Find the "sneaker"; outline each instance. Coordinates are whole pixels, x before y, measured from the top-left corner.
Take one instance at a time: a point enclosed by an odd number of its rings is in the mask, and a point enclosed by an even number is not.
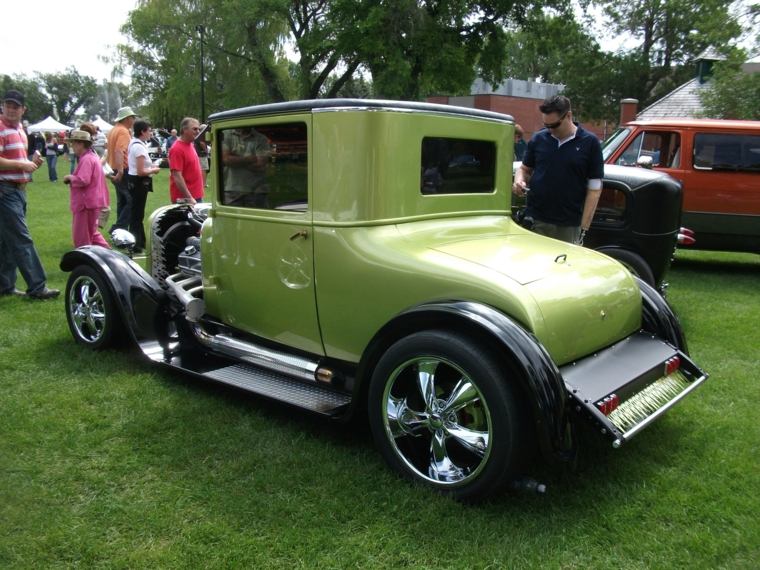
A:
[[[60,291],[56,289],[50,289],[46,287],[40,291],[33,293],[28,293],[27,297],[38,300],[43,300],[52,299],[58,297],[60,293]]]
[[[14,289],[6,291],[0,292],[0,296],[26,296],[25,292],[22,291],[16,288],[14,288]]]

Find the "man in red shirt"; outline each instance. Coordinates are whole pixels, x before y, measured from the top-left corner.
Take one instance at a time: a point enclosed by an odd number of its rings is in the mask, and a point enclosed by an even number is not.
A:
[[[179,137],[170,148],[169,155],[169,166],[171,171],[170,184],[170,196],[172,203],[184,202],[193,205],[202,200],[204,193],[204,184],[199,159],[193,143],[200,130],[200,125],[197,119],[188,117],[183,119],[180,125],[180,132]]]
[[[24,95],[15,90],[8,90],[4,96],[0,121],[0,296],[25,294],[16,288],[17,270],[21,273],[27,284],[26,297],[33,299],[49,299],[57,297],[61,291],[46,287],[46,276],[26,223],[26,188],[31,179],[31,174],[43,161],[38,151],[30,161],[27,155],[27,137],[21,125],[22,117],[26,110]]]

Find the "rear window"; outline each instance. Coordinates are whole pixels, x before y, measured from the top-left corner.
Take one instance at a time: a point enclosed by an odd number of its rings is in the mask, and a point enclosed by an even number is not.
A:
[[[699,133],[695,135],[693,162],[695,169],[704,170],[760,172],[760,136],[731,134],[713,134]]]
[[[495,142],[437,137],[427,137],[422,140],[421,157],[421,171],[420,187],[422,194],[428,195],[439,194],[472,194],[493,193],[495,181],[496,148]]]

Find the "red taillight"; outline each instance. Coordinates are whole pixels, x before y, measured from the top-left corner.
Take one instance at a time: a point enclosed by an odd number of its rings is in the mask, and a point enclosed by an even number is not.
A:
[[[696,241],[695,232],[689,228],[681,227],[678,232],[677,237],[677,243],[680,245],[693,245]]]
[[[665,362],[665,376],[669,376],[671,374],[675,372],[680,368],[681,362],[681,358],[677,355],[672,357]]]
[[[606,416],[608,415],[618,407],[620,403],[619,398],[616,394],[611,394],[600,401],[596,403],[597,408]]]

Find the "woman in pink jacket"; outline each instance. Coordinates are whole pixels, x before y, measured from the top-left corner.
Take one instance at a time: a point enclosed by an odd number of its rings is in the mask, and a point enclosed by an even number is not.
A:
[[[64,177],[64,183],[70,185],[71,209],[73,216],[72,232],[75,247],[87,245],[96,245],[111,248],[98,230],[98,216],[102,208],[107,205],[103,192],[105,184],[103,171],[99,158],[92,148],[92,139],[90,133],[84,130],[74,130],[71,134],[69,140],[78,158],[78,164],[73,174]]]

